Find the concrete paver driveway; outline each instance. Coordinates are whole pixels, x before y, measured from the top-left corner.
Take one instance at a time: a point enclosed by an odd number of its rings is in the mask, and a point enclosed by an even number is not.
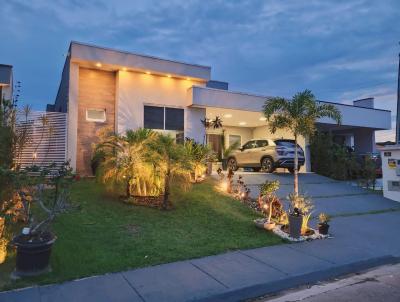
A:
[[[378,211],[400,210],[400,203],[384,198],[380,193],[364,189],[353,185],[347,182],[338,181],[312,173],[299,173],[299,192],[311,197],[315,205],[314,212],[317,216],[321,211],[333,216],[342,215],[350,215],[368,213]],[[257,198],[259,194],[259,190],[258,186],[267,180],[280,180],[280,188],[277,193],[287,207],[287,197],[289,193],[293,192],[293,176],[289,173],[274,173],[270,174],[266,173],[240,172],[236,172],[234,177],[236,181],[240,174],[251,190],[251,197]]]

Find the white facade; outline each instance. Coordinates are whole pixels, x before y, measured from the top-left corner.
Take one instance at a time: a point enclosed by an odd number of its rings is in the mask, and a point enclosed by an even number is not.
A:
[[[204,142],[205,130],[201,122],[205,117],[210,118],[217,116],[222,117],[225,143],[228,144],[230,135],[240,136],[242,144],[253,138],[292,138],[288,133],[281,131],[271,134],[261,112],[262,106],[269,97],[207,87],[211,78],[211,67],[185,63],[108,49],[80,43],[72,42],[64,70],[55,106],[57,111],[67,111],[69,119],[68,128],[68,156],[74,168],[77,155],[78,102],[80,93],[79,88],[80,81],[79,70],[83,68],[106,71],[115,74],[115,130],[121,133],[129,129],[136,129],[145,125],[144,118],[144,106],[158,106],[172,108],[180,108],[184,110],[184,136],[192,138],[199,142]],[[343,137],[347,143],[354,143],[357,152],[369,152],[374,151],[375,144],[374,135],[375,130],[383,130],[390,129],[390,111],[373,109],[373,100],[357,102],[354,106],[339,104],[334,104],[342,112],[342,125],[338,126],[332,120],[325,118],[318,121],[317,127]],[[299,143],[306,152],[306,165],[309,170],[308,151],[305,138],[301,138]],[[221,134],[222,130],[209,130],[208,134]]]
[[[400,202],[400,148],[399,144],[394,146],[389,146],[381,149],[382,167],[382,177],[383,193],[384,197]]]

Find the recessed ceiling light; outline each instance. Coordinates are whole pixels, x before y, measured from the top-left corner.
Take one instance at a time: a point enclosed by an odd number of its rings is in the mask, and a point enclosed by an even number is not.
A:
[[[262,121],[266,121],[266,117],[260,117],[259,120]]]
[[[187,82],[188,81],[192,80],[190,78],[186,78]]]
[[[226,118],[231,118],[232,116],[232,114],[224,114],[223,117]]]
[[[166,75],[168,76],[166,77],[171,78],[171,75],[169,74]]]
[[[102,64],[98,62],[98,63],[95,64],[97,68],[98,67],[102,67]]]
[[[123,71],[127,71],[127,68],[125,67],[122,68]]]
[[[151,73],[148,71],[146,71],[146,74],[150,75]]]
[[[247,122],[239,122],[239,126],[240,124],[242,126],[247,124]]]

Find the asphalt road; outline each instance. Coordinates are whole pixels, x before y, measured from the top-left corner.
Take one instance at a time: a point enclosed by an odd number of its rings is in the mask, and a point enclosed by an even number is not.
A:
[[[272,302],[295,302],[299,301],[304,302],[368,302],[400,302],[400,264],[384,266],[359,274],[349,276],[342,279],[320,284],[307,288],[295,289],[281,293],[277,296],[261,298],[253,301]]]

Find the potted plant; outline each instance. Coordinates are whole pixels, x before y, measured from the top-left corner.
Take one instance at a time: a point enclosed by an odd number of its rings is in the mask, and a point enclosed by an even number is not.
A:
[[[41,172],[42,180],[46,179],[48,183],[41,183],[31,188],[30,193],[33,196],[31,201],[29,195],[22,191],[19,193],[22,199],[29,218],[29,225],[23,228],[21,233],[13,238],[12,243],[16,248],[16,267],[14,277],[33,276],[49,271],[49,263],[52,247],[57,238],[50,228],[50,226],[58,214],[66,211],[69,205],[69,184],[73,178],[71,176],[71,169],[68,162],[61,166],[58,170],[52,170],[53,166],[49,169],[45,169]],[[45,213],[41,220],[36,221],[30,210],[30,203],[35,201]]]
[[[319,218],[318,230],[320,234],[324,235],[328,235],[329,228],[329,224],[328,223],[330,220],[330,216],[324,213],[320,213],[318,218]]]
[[[288,219],[289,225],[289,235],[293,238],[298,238],[308,230],[307,222],[308,224],[308,219],[305,220],[307,224],[304,224],[304,217],[310,217],[310,213],[313,207],[311,199],[305,196],[299,195],[293,193],[288,196],[290,202]]]

